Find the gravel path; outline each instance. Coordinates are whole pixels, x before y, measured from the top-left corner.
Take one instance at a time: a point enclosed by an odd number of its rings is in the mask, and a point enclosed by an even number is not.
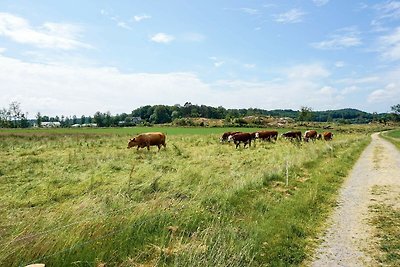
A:
[[[371,143],[363,152],[353,168],[349,176],[346,180],[340,192],[338,206],[334,212],[330,222],[330,228],[326,231],[322,245],[317,250],[316,255],[310,266],[379,266],[370,255],[376,250],[376,241],[373,237],[372,230],[372,226],[368,224],[369,216],[368,211],[368,207],[374,203],[374,197],[371,193],[373,186],[383,186],[391,188],[391,193],[400,194],[400,153],[395,146],[379,137],[378,134],[373,134]]]

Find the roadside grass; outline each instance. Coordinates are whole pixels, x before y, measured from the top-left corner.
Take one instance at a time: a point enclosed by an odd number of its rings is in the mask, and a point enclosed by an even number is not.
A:
[[[399,149],[400,149],[400,129],[396,129],[398,130],[393,130],[381,133],[381,136],[387,140],[391,142]]]
[[[378,199],[376,204],[369,206],[370,210],[373,214],[371,224],[374,225],[376,231],[375,235],[378,239],[379,252],[374,255],[377,261],[384,266],[400,266],[400,209],[398,204],[399,196],[392,192],[392,189],[384,186],[375,186],[372,191],[372,194]],[[395,145],[400,150],[400,130],[392,130],[381,133],[381,136]]]
[[[152,265],[161,266],[291,266],[299,265],[312,254],[316,244],[315,239],[324,227],[324,220],[335,205],[337,191],[348,171],[370,140],[367,135],[351,134],[339,134],[330,142],[293,143],[282,139],[274,143],[258,142],[250,148],[235,149],[232,144],[219,144],[219,138],[224,128],[212,133],[190,134],[183,133],[167,134],[167,150],[126,150],[126,134],[73,132],[57,134],[43,132],[39,135],[7,133],[2,132],[0,143],[0,265],[17,266],[41,261],[50,266],[97,266],[103,263],[112,266]]]
[[[398,204],[399,198],[398,195],[389,201],[378,200],[377,203],[369,207],[373,215],[371,221],[376,230],[375,235],[378,238],[379,252],[374,255],[377,261],[384,266],[400,266],[400,209]],[[391,189],[383,186],[374,186],[372,193],[378,198],[383,196],[387,197],[391,195],[390,192]]]

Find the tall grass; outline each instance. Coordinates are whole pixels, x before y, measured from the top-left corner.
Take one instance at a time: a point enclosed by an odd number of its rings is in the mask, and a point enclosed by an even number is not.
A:
[[[96,266],[102,263],[112,266],[129,266],[141,264],[163,266],[276,266],[299,265],[312,251],[315,238],[320,231],[325,217],[334,204],[337,190],[350,168],[370,139],[366,135],[348,134],[337,135],[333,142],[295,143],[279,140],[275,143],[258,143],[250,148],[235,149],[233,145],[219,143],[219,134],[183,134],[167,135],[167,149],[138,150],[126,150],[126,137],[122,135],[82,134],[63,134],[19,135],[3,133],[0,144],[0,264],[14,266],[43,261],[50,266]]]

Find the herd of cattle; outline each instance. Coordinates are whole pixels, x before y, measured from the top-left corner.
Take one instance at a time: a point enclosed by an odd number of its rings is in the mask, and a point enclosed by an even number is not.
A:
[[[229,142],[233,141],[237,149],[243,142],[244,147],[248,144],[250,147],[252,141],[258,139],[265,141],[276,141],[278,137],[278,131],[258,131],[253,133],[235,132],[227,132],[223,134],[221,138],[221,142]],[[332,132],[323,132],[322,134],[318,134],[316,130],[309,130],[304,133],[303,137],[301,131],[290,131],[282,134],[281,136],[286,139],[300,141],[304,140],[306,143],[310,140],[314,141],[318,139],[323,139],[327,141],[332,140],[333,136]]]
[[[258,131],[253,133],[241,132],[225,132],[220,139],[221,142],[234,142],[236,148],[240,147],[240,144],[243,143],[245,148],[246,144],[247,145],[251,146],[251,142],[257,139],[270,142],[278,140],[278,131]],[[137,149],[147,147],[148,151],[150,148],[150,146],[157,146],[159,151],[162,146],[166,147],[166,134],[159,132],[150,132],[141,134],[129,140],[127,148],[131,148],[137,146]],[[318,134],[316,130],[307,130],[302,137],[301,131],[291,131],[281,134],[282,137],[293,141],[300,141],[304,140],[306,143],[310,140],[314,141],[318,139],[323,139],[326,141],[332,140],[333,136],[332,132],[323,132],[322,134]]]

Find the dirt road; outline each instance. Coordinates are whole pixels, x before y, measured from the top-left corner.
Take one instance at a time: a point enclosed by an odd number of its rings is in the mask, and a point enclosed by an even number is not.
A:
[[[383,186],[390,189],[388,193],[399,196],[400,192],[400,153],[395,146],[378,136],[378,134],[373,134],[371,143],[361,155],[344,184],[340,192],[338,206],[334,212],[330,222],[330,226],[325,235],[323,242],[317,251],[311,266],[379,266],[372,256],[376,250],[376,244],[377,240],[373,237],[373,227],[368,222],[371,215],[367,208],[374,203],[376,196],[372,196],[372,189],[378,186]],[[384,201],[390,201],[391,197],[386,197]]]

